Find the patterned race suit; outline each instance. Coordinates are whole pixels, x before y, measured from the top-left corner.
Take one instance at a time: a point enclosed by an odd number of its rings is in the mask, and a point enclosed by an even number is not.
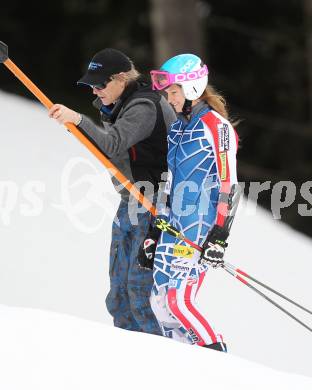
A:
[[[200,102],[193,109],[191,120],[187,123],[180,119],[173,123],[168,138],[168,173],[167,190],[170,195],[170,210],[168,218],[169,223],[192,241],[201,246],[205,240],[210,229],[216,224],[223,228],[228,229],[233,218],[232,211],[233,193],[237,183],[236,166],[237,136],[230,122],[208,107],[204,102]],[[206,345],[223,342],[221,335],[215,332],[213,328],[199,311],[195,303],[196,295],[203,281],[208,266],[198,264],[200,253],[167,233],[163,231],[157,245],[154,263],[154,283],[151,298],[151,305],[165,336],[184,342],[200,345]]]

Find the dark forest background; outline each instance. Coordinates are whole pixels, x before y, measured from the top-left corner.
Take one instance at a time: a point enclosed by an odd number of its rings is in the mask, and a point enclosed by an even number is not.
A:
[[[246,182],[256,181],[261,182],[270,181],[270,188],[279,181],[293,181],[297,187],[296,202],[281,211],[282,220],[305,234],[312,236],[312,217],[298,215],[298,203],[308,204],[308,210],[312,208],[300,194],[301,184],[311,180],[312,160],[312,0],[263,0],[259,2],[247,0],[152,0],[148,1],[74,0],[42,2],[30,1],[7,2],[1,8],[0,39],[9,45],[9,57],[55,102],[59,102],[95,117],[97,113],[91,108],[92,92],[76,86],[76,80],[80,78],[93,54],[104,47],[114,47],[126,52],[134,61],[141,72],[146,74],[171,56],[184,52],[191,52],[202,57],[209,67],[209,81],[226,97],[233,118],[242,120],[237,128],[241,141],[241,148],[239,152],[239,180]],[[29,92],[3,67],[0,72],[0,89],[32,98]],[[272,191],[266,190],[260,194],[259,203],[270,209]]]

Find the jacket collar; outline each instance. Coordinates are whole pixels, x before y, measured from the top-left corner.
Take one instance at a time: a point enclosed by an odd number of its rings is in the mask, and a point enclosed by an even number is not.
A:
[[[206,109],[210,108],[208,104],[205,101],[201,100],[198,103],[192,107],[191,115],[191,119],[199,114],[200,114],[200,112]]]

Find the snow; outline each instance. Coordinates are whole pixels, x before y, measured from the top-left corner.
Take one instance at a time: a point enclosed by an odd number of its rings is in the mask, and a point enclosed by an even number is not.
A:
[[[161,369],[167,384],[179,384],[168,377],[171,371],[175,381],[180,380],[181,355],[185,353],[186,366],[190,368],[192,382],[215,379],[214,386],[234,386],[251,384],[253,388],[280,379],[283,389],[298,380],[298,388],[304,388],[300,381],[311,381],[285,372],[312,376],[311,363],[312,338],[309,332],[222,270],[210,271],[199,295],[199,304],[216,329],[222,332],[231,352],[225,357],[212,351],[182,345],[158,337],[121,331],[111,326],[111,318],[105,309],[105,297],[109,289],[108,268],[108,257],[111,234],[111,223],[118,204],[118,198],[102,165],[68,132],[48,117],[45,108],[36,103],[0,91],[1,122],[0,171],[0,304],[7,305],[2,307],[0,324],[1,346],[0,359],[7,357],[5,376],[0,375],[1,388],[28,388],[24,385],[12,387],[2,385],[11,371],[20,372],[20,379],[26,374],[30,389],[35,389],[43,377],[51,377],[55,366],[55,373],[50,383],[60,390],[63,379],[68,388],[81,376],[81,385],[89,383],[88,387],[95,389],[105,371],[114,375],[115,365],[105,360],[117,353],[128,371],[120,380],[129,380],[140,366],[147,365],[150,376],[152,363],[160,359],[175,366],[168,371]],[[272,218],[272,214],[259,208],[253,213],[254,204],[243,201],[233,226],[226,260],[311,309],[311,240]],[[303,320],[312,325],[311,317],[278,300]],[[48,326],[48,317],[57,327],[55,331]],[[137,364],[138,359],[148,354],[148,358]],[[64,361],[73,361],[67,369]],[[42,364],[36,360],[41,353]],[[266,364],[268,369],[254,363]],[[63,317],[52,312],[64,313]],[[271,370],[283,370],[283,374]],[[183,383],[190,379],[185,375]],[[72,325],[73,333],[67,330]]]
[[[101,323],[84,320],[69,316],[33,309],[9,308],[0,304],[0,317],[1,327],[0,340],[1,344],[0,361],[1,368],[0,387],[7,390],[19,389],[46,390],[77,390],[90,389],[94,390],[106,388],[127,389],[199,388],[206,387],[216,390],[227,389],[253,390],[274,389],[291,390],[295,388],[302,390],[311,389],[312,378],[291,374],[282,373],[258,364],[247,361],[237,357],[198,347],[194,347],[156,336],[121,330]]]

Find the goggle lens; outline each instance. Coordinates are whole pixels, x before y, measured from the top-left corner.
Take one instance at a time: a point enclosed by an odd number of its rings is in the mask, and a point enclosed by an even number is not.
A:
[[[162,72],[152,71],[151,74],[153,89],[161,90],[165,88],[170,85],[170,78],[168,73],[166,72]]]

